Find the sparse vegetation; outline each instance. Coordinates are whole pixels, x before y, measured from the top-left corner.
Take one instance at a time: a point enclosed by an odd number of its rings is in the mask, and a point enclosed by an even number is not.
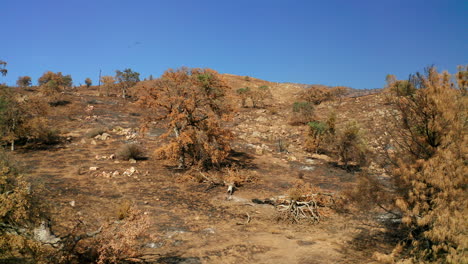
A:
[[[166,71],[160,78],[139,83],[139,74],[127,69],[114,76],[103,76],[99,93],[114,97],[97,97],[89,78],[72,92],[67,90],[72,80],[59,73],[47,72],[39,79],[41,94],[29,89],[30,79],[19,77],[16,88],[3,85],[0,90],[0,144],[19,150],[12,153],[27,169],[28,173],[20,173],[0,151],[0,263],[105,263],[162,262],[180,261],[172,253],[204,241],[202,246],[207,261],[222,262],[240,252],[251,262],[257,261],[258,253],[249,253],[243,245],[246,236],[252,236],[274,255],[280,252],[275,246],[282,242],[297,254],[304,251],[294,249],[300,244],[323,250],[323,243],[336,243],[346,249],[334,261],[366,262],[375,250],[385,254],[376,254],[377,259],[393,263],[466,263],[466,217],[467,213],[466,166],[466,93],[468,86],[468,66],[462,66],[454,76],[431,68],[424,74],[416,74],[403,81],[389,74],[384,92],[349,94],[347,87],[332,87],[277,83],[227,74],[222,75],[213,70],[184,68]],[[320,223],[312,232],[307,228],[291,228],[290,224]],[[230,105],[240,99],[243,110],[234,114]],[[374,244],[376,230],[383,232],[381,227],[392,227]],[[52,142],[60,143],[40,150],[33,148]],[[47,233],[47,241],[36,237],[38,231]],[[352,219],[338,214],[345,211],[354,213]],[[36,182],[48,186],[40,192],[35,187]],[[155,155],[144,156],[143,150],[155,150]],[[238,253],[230,247],[236,243],[242,244]],[[47,210],[37,201],[52,202]],[[138,100],[120,100],[114,96],[131,97]],[[365,219],[365,225],[353,219],[359,216]],[[6,74],[5,64],[0,61],[0,70]],[[65,131],[57,142],[59,127]],[[254,230],[266,230],[259,238]],[[342,193],[348,193],[348,199],[341,199]]]

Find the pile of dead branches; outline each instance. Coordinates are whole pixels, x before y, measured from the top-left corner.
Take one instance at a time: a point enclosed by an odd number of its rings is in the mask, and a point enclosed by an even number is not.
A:
[[[278,220],[282,220],[294,223],[299,223],[308,222],[314,224],[316,224],[320,222],[322,218],[330,214],[330,208],[332,208],[335,203],[333,193],[311,193],[313,194],[304,195],[297,197],[286,199],[278,199],[275,204],[278,211]]]

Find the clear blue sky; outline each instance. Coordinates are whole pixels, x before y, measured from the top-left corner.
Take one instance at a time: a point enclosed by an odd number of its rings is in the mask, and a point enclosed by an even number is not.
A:
[[[284,0],[127,0],[1,0],[0,5],[0,59],[8,62],[8,76],[0,77],[0,81],[13,86],[19,76],[30,75],[35,83],[38,77],[48,70],[71,74],[75,84],[84,83],[85,78],[90,77],[96,84],[100,68],[104,75],[114,75],[115,70],[129,67],[146,77],[150,75],[159,76],[168,68],[176,68],[182,66],[212,68],[220,72],[251,76],[271,81],[350,86],[356,88],[375,88],[384,86],[386,74],[391,73],[405,79],[410,74],[434,63],[438,68],[454,72],[457,65],[468,64],[468,0],[344,0],[340,1]]]

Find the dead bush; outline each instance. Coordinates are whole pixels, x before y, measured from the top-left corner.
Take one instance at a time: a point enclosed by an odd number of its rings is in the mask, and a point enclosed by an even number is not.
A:
[[[312,121],[315,119],[315,115],[314,108],[313,104],[309,102],[295,102],[292,107],[292,114],[290,120],[290,124],[293,125],[302,125]]]
[[[309,183],[305,183],[301,180],[298,180],[288,191],[287,198],[276,200],[275,204],[278,211],[277,218],[278,221],[284,221],[292,223],[308,223],[317,224],[324,218],[328,216],[332,213],[332,208],[335,203],[334,198],[334,194],[332,193],[325,192],[317,188],[312,187]]]
[[[120,203],[119,204],[116,210],[116,213],[118,220],[122,220],[128,217],[130,213],[131,207],[132,209],[133,204],[132,202],[128,200],[125,200]]]
[[[45,102],[36,98],[29,98],[25,100],[17,97],[8,89],[0,88],[0,140],[10,144],[13,151],[15,147],[15,142],[19,141],[23,143],[44,144],[52,144],[58,142],[58,131],[51,129],[46,118],[45,117],[48,111],[48,107]]]
[[[272,99],[272,95],[271,91],[269,87],[265,85],[262,86],[253,88],[247,87],[238,89],[237,92],[241,99],[241,106],[244,107],[248,107],[247,102],[250,101],[253,108],[264,108],[266,107],[266,103],[267,101]]]
[[[123,145],[117,150],[115,154],[117,159],[126,160],[134,159],[137,160],[142,159],[144,158],[143,151],[140,145],[133,143],[131,144],[127,144]]]
[[[140,105],[147,111],[146,125],[153,121],[165,121],[161,123],[167,127],[167,131],[161,137],[169,140],[169,142],[156,150],[157,157],[177,161],[177,165],[180,169],[192,166],[196,166],[201,168],[218,167],[226,161],[231,149],[230,145],[232,138],[232,133],[221,124],[230,118],[233,109],[227,104],[224,96],[228,86],[216,71],[209,69],[194,69],[183,68],[176,70],[167,70],[161,78],[148,84],[136,87]]]
[[[396,217],[401,216],[400,234],[405,237],[386,258],[393,262],[400,261],[407,263],[468,263],[466,252],[468,246],[466,219],[468,212],[467,169],[466,156],[468,143],[467,112],[466,82],[458,80],[459,76],[466,76],[466,72],[456,74],[454,79],[446,72],[440,73],[433,67],[429,67],[425,74],[417,73],[411,76],[408,81],[398,81],[393,77],[387,78],[388,88],[392,93],[389,101],[396,111],[389,124],[389,132],[393,139],[393,149],[384,165],[390,166],[387,170],[391,178],[388,182],[376,175],[366,175],[359,180],[357,190],[360,195]],[[464,66],[458,70],[465,71]]]
[[[116,222],[113,221],[108,223],[103,226],[102,231],[95,239],[94,244],[98,255],[97,260],[97,264],[117,263],[140,262],[142,261],[141,242],[141,237],[150,236],[146,234],[151,223],[148,216],[133,206],[131,206],[128,210],[125,218]]]
[[[9,260],[21,259],[36,263],[44,260],[54,251],[49,247],[35,240],[33,236],[33,232],[34,226],[38,225],[40,220],[44,216],[45,208],[37,197],[35,190],[16,169],[12,165],[13,163],[7,154],[0,150],[0,263],[9,262]]]
[[[348,93],[349,89],[349,88],[341,86],[331,87],[315,86],[313,86],[303,91],[300,96],[302,99],[315,105],[318,105],[326,101],[332,101],[341,98]]]

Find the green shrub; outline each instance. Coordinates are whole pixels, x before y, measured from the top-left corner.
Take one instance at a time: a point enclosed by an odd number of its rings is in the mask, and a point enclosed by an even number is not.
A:
[[[332,140],[331,140],[334,136],[335,132],[334,127],[334,122],[326,121],[328,122],[314,121],[308,123],[309,130],[307,138],[306,137],[305,148],[306,150],[312,152],[320,152],[322,153],[331,152]],[[325,148],[323,142],[328,142],[328,148]]]
[[[367,147],[362,138],[360,128],[357,122],[349,122],[346,126],[344,130],[339,134],[337,143],[337,147],[338,155],[340,159],[343,163],[346,168],[348,168],[351,162],[358,166],[362,166],[366,164],[367,160]]]

